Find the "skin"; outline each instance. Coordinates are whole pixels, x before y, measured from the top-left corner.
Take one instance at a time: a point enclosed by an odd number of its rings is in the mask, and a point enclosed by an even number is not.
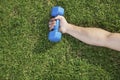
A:
[[[120,51],[120,33],[112,33],[108,31],[98,28],[86,28],[78,26],[76,26],[67,22],[65,18],[62,16],[58,16],[56,17],[51,19],[49,23],[49,28],[50,30],[54,28],[55,24],[56,20],[55,22],[56,19],[60,20],[60,30],[63,34],[64,33],[68,34],[76,38],[77,39],[78,39],[83,42],[87,44],[98,46],[106,47],[114,50]]]

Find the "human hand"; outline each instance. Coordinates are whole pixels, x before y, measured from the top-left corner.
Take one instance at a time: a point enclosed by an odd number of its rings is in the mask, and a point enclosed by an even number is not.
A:
[[[60,20],[60,29],[59,29],[62,33],[66,33],[67,29],[69,25],[65,18],[62,16],[58,16],[54,18],[52,18],[49,22],[49,28],[51,31],[54,27],[56,23],[56,20]]]

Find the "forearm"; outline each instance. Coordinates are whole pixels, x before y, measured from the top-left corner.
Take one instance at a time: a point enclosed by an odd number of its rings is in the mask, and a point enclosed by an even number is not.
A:
[[[104,44],[106,40],[105,41],[106,38],[105,37],[110,34],[110,32],[97,28],[88,28],[80,27],[70,24],[69,25],[69,26],[66,32],[68,34],[78,39],[83,42],[87,43],[88,44],[99,46],[106,46]]]
[[[87,43],[88,44],[99,46],[101,46],[109,48],[120,51],[120,33],[112,33],[99,28],[88,28],[80,27],[70,24],[69,24],[67,29],[66,32],[68,34],[78,39],[83,42]]]

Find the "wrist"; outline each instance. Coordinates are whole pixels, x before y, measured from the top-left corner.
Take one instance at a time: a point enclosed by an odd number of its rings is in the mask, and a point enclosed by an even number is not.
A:
[[[65,33],[67,33],[67,35],[72,28],[72,25],[68,23],[67,27],[66,25],[66,29]]]

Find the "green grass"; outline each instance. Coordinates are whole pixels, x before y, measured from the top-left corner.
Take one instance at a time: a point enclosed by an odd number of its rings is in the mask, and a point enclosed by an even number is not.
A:
[[[0,0],[0,80],[120,80],[120,52],[115,51],[110,49],[100,47],[92,46],[85,44],[68,35],[63,35],[61,42],[57,43],[53,43],[49,42],[47,37],[48,35],[48,22],[50,18],[50,11],[53,6],[58,5],[64,7],[65,11],[65,16],[68,22],[77,25],[86,27],[87,25],[88,27],[95,26],[113,32],[120,32],[120,1],[118,0]]]

